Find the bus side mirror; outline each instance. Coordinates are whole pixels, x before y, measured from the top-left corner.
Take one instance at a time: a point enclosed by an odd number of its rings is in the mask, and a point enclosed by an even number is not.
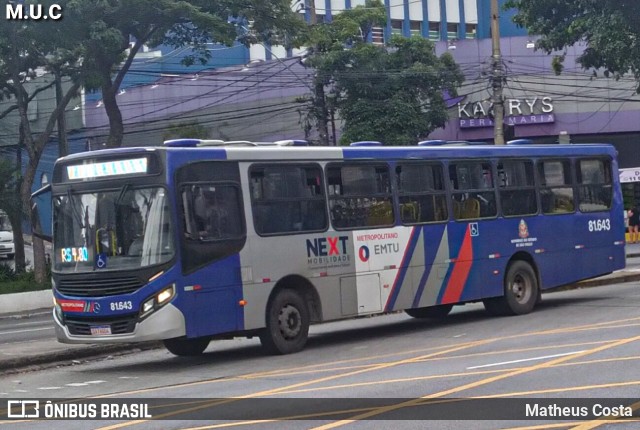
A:
[[[41,195],[51,191],[51,184],[48,184],[43,187],[37,190],[31,194],[31,210],[36,216],[31,218],[36,219],[36,223],[32,227],[32,232],[33,236],[37,237],[42,240],[52,242],[52,236],[47,235],[42,232],[38,210],[37,203],[33,200],[37,197]]]

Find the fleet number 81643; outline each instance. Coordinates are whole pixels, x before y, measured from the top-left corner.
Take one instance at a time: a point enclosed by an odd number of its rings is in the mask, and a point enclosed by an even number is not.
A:
[[[133,305],[131,301],[120,301],[118,302],[112,302],[110,303],[110,307],[111,311],[133,310]]]
[[[611,230],[610,220],[608,219],[599,219],[597,220],[590,220],[588,223],[588,228],[590,232],[607,231]]]

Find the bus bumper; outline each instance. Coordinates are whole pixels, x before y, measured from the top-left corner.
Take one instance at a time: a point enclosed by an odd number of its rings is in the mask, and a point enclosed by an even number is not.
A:
[[[70,334],[68,327],[62,324],[54,309],[53,314],[55,324],[55,330],[58,341],[62,343],[79,344],[126,343],[160,340],[178,337],[185,336],[186,332],[186,326],[184,316],[181,311],[171,304],[168,304],[157,311],[141,322],[137,323],[132,333],[109,335],[78,335]]]

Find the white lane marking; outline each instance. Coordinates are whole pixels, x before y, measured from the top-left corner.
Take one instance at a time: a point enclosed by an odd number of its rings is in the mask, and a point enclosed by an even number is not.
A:
[[[40,387],[37,389],[42,390],[57,390],[63,388],[61,387]]]
[[[15,391],[14,389],[14,392],[25,393],[26,393],[29,391],[27,390],[16,389]]]
[[[119,377],[119,379],[137,379],[140,377],[130,376],[123,376]]]
[[[84,383],[89,384],[97,384],[104,383],[107,381],[101,380],[97,380],[93,381],[87,381]]]
[[[87,386],[90,384],[86,383],[68,383],[70,384],[65,384],[66,386],[73,387]]]
[[[469,367],[466,368],[466,370],[470,370],[488,367],[499,366],[503,365],[523,362],[540,360],[565,356],[576,354],[584,352],[584,351],[578,351],[566,353],[552,355],[537,357],[528,358],[524,359],[509,361],[489,364]]]
[[[47,327],[43,328],[33,329],[17,330],[11,331],[0,332],[0,335],[12,334],[21,333],[38,331],[49,330],[54,330],[54,327]]]

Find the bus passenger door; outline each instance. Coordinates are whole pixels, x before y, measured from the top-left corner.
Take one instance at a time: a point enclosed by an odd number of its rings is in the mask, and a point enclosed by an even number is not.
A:
[[[182,271],[185,276],[184,290],[190,305],[185,313],[188,337],[212,335],[240,330],[244,325],[242,308],[239,303],[242,298],[242,284],[240,264],[240,253],[246,241],[246,231],[240,186],[236,182],[224,180],[208,182],[186,182],[181,184],[180,192],[183,235],[181,246]]]
[[[238,303],[242,297],[242,288],[240,279],[238,275],[239,256],[237,254],[219,261],[185,278],[184,292],[188,305],[185,315],[187,322],[187,337],[203,336],[234,331],[239,329],[241,322],[241,316],[240,307]]]

